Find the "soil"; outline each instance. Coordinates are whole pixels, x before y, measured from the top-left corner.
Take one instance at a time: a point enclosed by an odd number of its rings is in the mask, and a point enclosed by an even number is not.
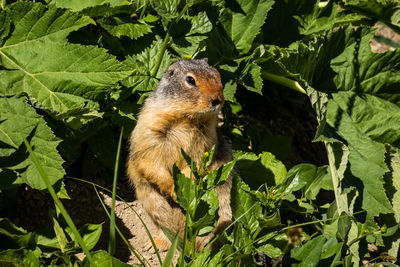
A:
[[[126,203],[116,200],[116,224],[129,242],[150,266],[160,266],[153,249],[150,249],[150,242],[143,225],[133,210],[141,217],[148,228],[152,231],[154,230],[154,224],[143,209],[141,204],[134,199],[134,190],[127,180],[120,181],[117,190],[117,194],[125,199]],[[78,227],[88,223],[103,223],[103,232],[100,240],[94,250],[102,249],[107,251],[108,239],[109,219],[105,213],[92,185],[66,178],[65,183],[66,189],[72,200],[63,200],[64,205]],[[53,202],[49,195],[40,192],[32,189],[27,186],[20,187],[15,206],[9,217],[15,224],[29,231],[33,231],[43,227],[52,225],[48,215],[48,209],[54,209]],[[117,236],[117,242],[116,257],[122,261],[131,264],[139,263],[138,259],[130,252],[126,244]],[[392,39],[400,43],[400,36],[382,25],[378,25],[377,35],[382,35]],[[374,40],[370,42],[374,52],[381,52],[393,49]],[[111,198],[108,192],[100,190],[100,196],[108,207],[111,203]],[[111,184],[103,178],[91,181],[107,188],[111,188]],[[161,252],[161,258],[165,258],[166,252]],[[175,255],[175,262],[176,262],[178,255]],[[303,150],[308,148],[302,147]],[[311,139],[307,142],[311,143]],[[80,257],[84,257],[81,253]]]
[[[147,266],[160,266],[159,262],[143,225],[138,216],[140,216],[145,224],[151,232],[155,232],[155,226],[138,201],[134,199],[134,190],[127,180],[118,183],[117,190],[117,194],[127,202],[116,200],[115,210],[116,216],[116,224],[124,236],[142,258]],[[87,183],[67,178],[65,181],[65,187],[71,199],[62,201],[65,207],[78,228],[87,223],[94,224],[102,224],[103,228],[101,237],[94,250],[107,250],[109,237],[109,220],[92,185]],[[29,231],[35,231],[42,228],[52,227],[52,223],[48,215],[49,209],[54,209],[54,205],[52,200],[49,195],[33,189],[27,186],[23,186],[19,191],[19,196],[10,218],[17,225]],[[122,240],[117,233],[116,242],[116,250],[115,257],[126,263],[131,264],[139,263],[139,261]],[[106,206],[111,207],[111,194],[106,191],[100,189],[99,194]],[[112,188],[111,182],[105,182],[102,178],[90,181],[106,188]],[[162,259],[166,256],[166,252],[159,252]],[[81,253],[76,256],[82,259],[85,255]],[[175,263],[179,255],[178,254],[174,257]]]

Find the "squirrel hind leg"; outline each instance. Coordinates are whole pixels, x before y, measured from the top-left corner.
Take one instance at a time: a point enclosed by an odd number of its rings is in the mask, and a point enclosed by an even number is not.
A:
[[[154,232],[151,232],[154,241],[159,251],[165,251],[169,249],[171,242],[161,229],[161,226],[168,229],[174,233],[178,233],[182,238],[184,231],[184,215],[180,207],[176,204],[171,201],[169,201],[162,195],[153,187],[149,184],[146,185],[142,184],[140,189],[136,188],[137,193],[136,194],[138,199],[142,203],[143,207],[154,222],[156,228]]]

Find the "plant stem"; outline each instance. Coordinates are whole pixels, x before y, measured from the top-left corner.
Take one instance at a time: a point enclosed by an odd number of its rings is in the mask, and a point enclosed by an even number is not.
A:
[[[151,72],[151,77],[153,77],[155,78],[157,74],[166,50],[169,40],[170,36],[169,32],[171,28],[171,25],[169,25],[166,35],[165,35],[163,43],[154,68],[152,74]],[[176,19],[174,23],[178,23],[180,19],[187,10],[189,6],[186,4]]]
[[[346,196],[341,194],[341,192],[339,182],[339,178],[335,165],[335,158],[332,146],[333,145],[326,141],[324,142],[327,152],[328,159],[331,172],[332,182],[334,188],[334,192],[337,206],[338,214],[341,215],[343,211],[347,214],[349,211],[347,205],[347,201]]]
[[[149,230],[145,223],[139,214],[132,207],[132,206],[127,203],[123,198],[116,194],[116,197],[121,201],[132,211],[133,211],[138,218],[141,222],[150,240],[155,251],[157,257],[159,261],[160,265],[162,265],[162,261],[160,255]],[[74,180],[90,184],[95,187],[99,188],[110,193],[112,193],[112,191],[106,188],[89,181],[74,177],[70,176],[66,176],[66,178],[74,179]],[[135,255],[135,252],[131,249],[131,250]],[[105,208],[105,210],[108,215],[108,212]],[[131,248],[131,247],[129,243],[128,247]],[[101,198],[99,202],[102,202]],[[118,232],[118,227],[116,227],[116,228]]]
[[[146,1],[142,9],[139,19],[142,19],[147,8],[147,6],[149,1],[150,0]]]
[[[23,140],[29,152],[31,158],[33,162],[44,182],[55,204],[60,211],[66,222],[71,229],[74,236],[77,241],[85,254],[91,266],[95,266],[94,262],[90,253],[87,247],[75,225],[60,200],[57,196],[55,191],[47,176],[35,155],[29,143],[25,137]]]
[[[115,162],[114,173],[113,181],[112,194],[112,201],[111,210],[109,235],[110,235],[108,251],[109,251],[110,255],[114,255],[115,253],[115,248],[116,244],[115,237],[115,205],[116,187],[118,175],[119,159],[120,155],[120,151],[122,140],[123,132],[123,128],[122,126],[120,133],[119,140]]]
[[[262,73],[262,77],[266,79],[284,86],[299,92],[305,94],[307,94],[306,93],[305,89],[302,88],[298,82],[291,79],[287,78],[283,76],[277,75],[263,71]]]
[[[141,258],[142,257],[148,264],[149,267],[150,265],[146,259],[140,253],[136,252],[136,251],[123,235],[122,233],[117,226],[115,228],[120,236],[122,240],[123,240],[130,250],[132,252],[142,265],[142,266],[146,266],[146,265]],[[99,200],[104,210],[109,218],[111,219],[111,217],[97,189],[95,184],[92,184]]]

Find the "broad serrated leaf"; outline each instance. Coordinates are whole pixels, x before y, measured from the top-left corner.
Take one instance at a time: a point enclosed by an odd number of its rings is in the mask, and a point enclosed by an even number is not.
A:
[[[181,0],[150,0],[151,5],[161,17],[164,17],[168,19],[172,19],[177,17],[178,15],[178,7]]]
[[[2,167],[7,169],[14,170],[22,177],[23,181],[36,189],[42,190],[47,188],[45,184],[42,180],[36,168],[31,161],[23,144],[23,138],[27,138],[30,142],[34,152],[53,185],[61,180],[65,173],[62,165],[63,161],[60,156],[57,150],[57,146],[60,142],[54,135],[42,117],[38,115],[34,109],[27,103],[24,98],[10,97],[12,98],[0,98],[0,142],[7,145],[7,149],[0,149],[1,157],[4,157],[4,162],[8,164]],[[10,160],[10,155],[15,160]]]
[[[313,12],[302,15],[294,16],[294,17],[299,23],[299,33],[304,35],[308,35],[327,30],[333,29],[334,27],[338,27],[342,25],[346,25],[366,18],[363,16],[352,13],[348,14],[340,10],[339,5],[333,1],[323,2],[317,1],[317,3],[313,3]]]
[[[212,24],[207,15],[206,12],[200,12],[194,16],[185,16],[180,20],[178,24],[174,25],[169,32],[173,40],[171,47],[182,57],[193,57],[196,53],[200,52],[201,49],[205,47],[205,42],[202,42],[207,38],[209,33],[213,28]]]
[[[11,22],[9,18],[7,13],[5,11],[1,11],[0,14],[0,46],[3,42],[3,39],[6,38],[9,33],[10,29],[10,22]]]
[[[354,101],[358,96],[351,92],[342,92],[333,95],[333,100],[328,101],[327,122],[342,139],[343,137],[349,150],[349,160],[351,173],[356,177],[361,180],[364,185],[362,189],[363,194],[362,203],[362,207],[372,216],[376,216],[382,213],[392,213],[391,205],[385,193],[383,186],[383,176],[388,170],[385,161],[385,148],[383,144],[373,141],[359,129],[352,119],[351,112],[364,112],[361,110],[349,109],[351,110],[342,109],[341,106],[347,105]]]
[[[332,68],[337,74],[334,79],[336,87],[340,90],[356,91],[365,94],[371,94],[390,101],[400,106],[400,93],[396,90],[400,85],[400,50],[390,51],[383,53],[372,53],[369,43],[376,31],[372,29],[360,29],[356,30],[348,29],[345,32],[347,39],[346,47],[342,53],[331,61]],[[342,41],[342,38],[336,41]]]
[[[108,17],[102,18],[98,20],[98,23],[112,35],[118,37],[126,36],[132,39],[136,39],[146,34],[151,33],[152,26],[148,24],[142,20],[132,20],[131,16],[126,16],[118,15],[120,16]]]
[[[72,10],[76,12],[76,11],[80,11],[87,8],[91,7],[100,6],[106,4],[112,7],[122,5],[127,5],[131,3],[130,1],[126,0],[87,0],[83,1],[79,0],[55,0],[55,5],[60,8],[67,8]]]
[[[261,68],[256,64],[252,63],[250,65],[247,73],[242,79],[243,84],[248,90],[262,94],[263,82],[261,76]]]
[[[220,20],[226,32],[234,43],[238,51],[242,54],[246,54],[250,49],[254,40],[265,20],[268,12],[271,9],[274,2],[273,0],[252,0],[248,1],[244,0],[238,0],[232,9],[226,8],[220,13]]]
[[[124,62],[133,70],[133,74],[123,81],[124,85],[132,89],[132,91],[150,91],[154,90],[158,83],[163,73],[166,69],[172,62],[169,54],[166,50],[163,55],[160,66],[156,75],[153,78],[152,74],[156,66],[156,58],[158,58],[162,45],[163,40],[159,39],[149,47],[145,49],[142,53],[134,56],[128,56]]]
[[[389,167],[392,172],[385,177],[385,188],[388,195],[391,201],[393,208],[394,217],[395,223],[400,224],[400,150],[393,147],[389,147],[388,150]],[[400,246],[400,239],[394,234],[394,238],[390,238],[391,243],[389,251],[389,254],[396,257],[398,254]]]
[[[362,14],[366,14],[370,17],[380,20],[386,24],[390,25],[400,33],[400,2],[396,0],[377,0],[373,1],[365,0],[346,0],[348,1],[343,1],[342,6],[347,9],[349,9]]]
[[[10,11],[12,20],[15,26],[14,30],[9,38],[0,49],[0,63],[3,67],[0,73],[0,91],[2,95],[12,95],[24,92],[36,106],[47,111],[55,117],[61,119],[71,116],[91,118],[101,116],[97,111],[99,105],[89,99],[96,100],[110,90],[115,83],[129,75],[130,71],[122,64],[104,50],[93,46],[84,46],[67,43],[65,36],[70,32],[90,23],[91,19],[67,11],[53,8],[47,8],[40,4],[21,2],[12,6]]]

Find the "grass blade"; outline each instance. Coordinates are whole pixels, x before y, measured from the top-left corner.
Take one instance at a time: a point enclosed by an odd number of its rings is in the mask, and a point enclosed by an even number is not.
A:
[[[155,251],[157,257],[159,261],[160,265],[162,265],[162,262],[161,257],[155,244],[151,234],[148,228],[144,222],[139,214],[122,198],[118,195],[115,196],[121,201],[123,201],[126,206],[132,211],[133,211],[141,222],[144,227],[146,232]],[[111,193],[111,190],[110,190],[106,188],[89,181],[77,178],[76,177],[66,176],[68,178],[72,179],[86,183],[90,184],[96,187]]]
[[[121,238],[128,247],[130,250],[132,252],[142,265],[142,266],[146,266],[146,265],[141,258],[141,257],[146,260],[147,263],[149,264],[146,259],[138,252],[136,251],[123,235],[122,233],[116,225],[115,224],[115,228]],[[110,213],[108,211],[97,189],[95,184],[92,184],[92,185],[103,208],[109,218],[111,219]],[[149,266],[151,265],[147,265]]]
[[[116,244],[115,237],[115,203],[116,187],[118,175],[119,159],[120,155],[120,151],[123,133],[123,128],[122,126],[120,133],[119,140],[115,162],[115,163],[112,192],[112,201],[111,210],[110,221],[109,246],[108,248],[110,256],[115,254],[115,242]]]
[[[63,216],[66,222],[71,229],[74,236],[77,241],[85,254],[91,266],[95,266],[91,255],[88,249],[71,218],[67,212],[59,198],[57,196],[53,187],[49,181],[49,179],[43,169],[33,151],[29,143],[25,137],[23,140],[26,146],[31,158],[33,162],[44,182],[55,204]]]
[[[174,239],[170,248],[168,251],[166,256],[162,265],[162,267],[167,267],[171,266],[175,252],[178,241],[179,235],[177,234]]]

